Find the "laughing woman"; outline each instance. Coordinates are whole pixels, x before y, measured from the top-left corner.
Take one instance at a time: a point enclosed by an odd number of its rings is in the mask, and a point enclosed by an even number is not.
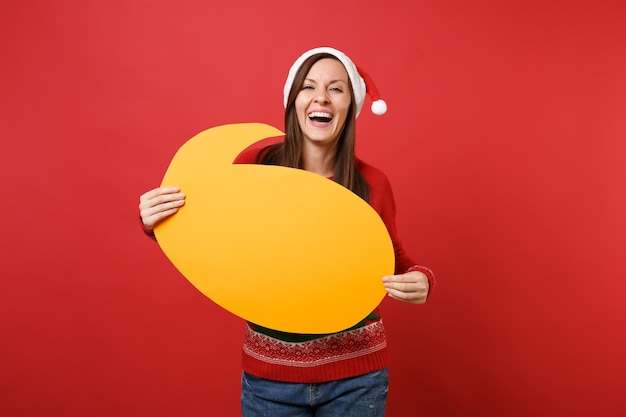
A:
[[[404,251],[398,239],[395,224],[395,205],[390,185],[384,173],[355,157],[355,124],[367,91],[376,100],[373,83],[344,53],[332,48],[317,48],[306,52],[296,60],[289,72],[284,91],[285,107],[285,138],[283,142],[259,150],[249,151],[239,157],[237,163],[254,163],[278,165],[306,170],[326,177],[344,186],[365,200],[378,212],[388,229],[395,251],[395,275],[380,278],[382,284],[391,298],[414,304],[424,304],[434,284],[434,276],[428,268],[416,264]],[[382,417],[385,413],[388,384],[388,352],[382,320],[376,309],[365,319],[353,327],[337,333],[312,335],[287,333],[247,323],[244,342],[241,404],[244,417],[296,417],[301,416],[330,417]],[[149,191],[140,197],[140,215],[146,233],[152,237],[155,224],[176,212],[184,203],[184,196],[177,187],[162,187]],[[382,114],[387,109],[383,102],[377,99],[371,108],[375,113]]]

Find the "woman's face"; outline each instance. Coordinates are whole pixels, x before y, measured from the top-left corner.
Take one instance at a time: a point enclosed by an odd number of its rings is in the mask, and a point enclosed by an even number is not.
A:
[[[303,85],[295,100],[295,108],[299,124],[303,134],[304,140],[319,144],[334,144],[340,135],[348,115],[351,102],[351,93],[348,75],[343,65],[340,61],[330,58],[325,58],[318,61],[313,65],[305,78]]]

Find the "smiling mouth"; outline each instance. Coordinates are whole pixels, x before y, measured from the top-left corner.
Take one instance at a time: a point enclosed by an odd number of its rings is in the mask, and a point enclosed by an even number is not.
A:
[[[333,116],[331,113],[323,112],[312,112],[308,114],[309,119],[314,122],[321,123],[328,123],[333,120]]]

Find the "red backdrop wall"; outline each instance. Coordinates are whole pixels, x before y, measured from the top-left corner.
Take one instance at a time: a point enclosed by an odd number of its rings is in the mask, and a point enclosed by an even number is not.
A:
[[[383,304],[392,352],[389,416],[626,416],[624,280],[626,148],[626,9],[621,1],[348,1],[319,4],[285,1],[268,2],[24,0],[0,4],[2,159],[2,261],[0,267],[0,414],[4,416],[173,416],[238,415],[240,356],[243,323],[209,301],[180,276],[154,243],[142,236],[137,219],[138,195],[157,185],[177,147],[200,131],[219,124],[258,121],[282,127],[282,87],[288,66],[305,49],[326,44],[342,49],[373,75],[391,109],[381,118],[364,111],[358,122],[359,155],[387,172],[395,188],[400,232],[409,253],[436,271],[439,283],[427,305],[418,307],[387,301]]]

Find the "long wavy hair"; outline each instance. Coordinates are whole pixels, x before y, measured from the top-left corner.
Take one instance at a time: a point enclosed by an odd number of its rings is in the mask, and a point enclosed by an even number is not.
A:
[[[295,101],[312,66],[318,61],[325,58],[339,60],[331,54],[323,53],[311,56],[305,60],[296,73],[287,101],[285,112],[285,138],[283,142],[266,147],[259,154],[257,162],[263,164],[285,166],[295,168],[304,169],[303,158],[303,135],[298,120],[295,107]],[[351,103],[346,120],[339,137],[333,163],[333,179],[359,196],[367,202],[369,199],[369,187],[365,179],[359,171],[356,163],[355,144],[356,105],[352,86],[350,82]]]

